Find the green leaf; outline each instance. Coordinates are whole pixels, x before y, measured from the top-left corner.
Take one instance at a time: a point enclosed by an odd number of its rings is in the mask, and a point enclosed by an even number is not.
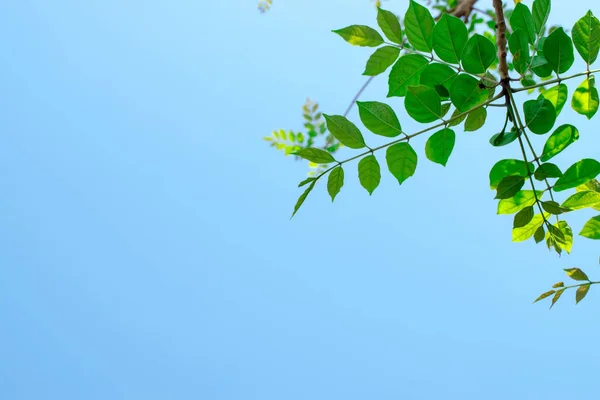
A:
[[[497,193],[495,199],[505,199],[513,197],[523,187],[525,182],[525,178],[520,176],[507,176],[500,181],[497,188]]]
[[[322,114],[327,122],[327,128],[336,139],[349,148],[356,149],[364,148],[366,146],[362,135],[359,129],[351,122],[343,116]]]
[[[493,64],[496,59],[496,48],[492,41],[484,36],[476,34],[469,39],[464,48],[462,55],[462,66],[465,71],[474,74],[481,74],[486,72],[489,67]]]
[[[314,177],[310,177],[300,182],[301,183],[297,186],[300,187],[305,186],[305,185],[314,181],[318,179]]]
[[[512,198],[504,199],[500,200],[498,204],[498,208],[497,213],[501,215],[505,215],[512,214],[534,204],[535,204],[536,195],[533,191],[525,190],[521,190],[515,194]],[[538,198],[542,196],[543,193],[541,191],[537,191]]]
[[[455,133],[453,130],[445,128],[431,135],[427,141],[425,149],[427,158],[433,162],[446,166],[446,164],[451,154],[455,144]]]
[[[452,106],[451,103],[443,103],[442,106],[442,117],[446,115],[451,107]]]
[[[374,155],[368,155],[360,160],[359,165],[358,163],[359,180],[362,186],[372,195],[373,191],[377,188],[380,182],[381,178],[380,167],[378,162]]]
[[[485,108],[481,107],[469,113],[465,123],[464,131],[475,131],[481,128],[485,123],[487,116],[487,112]]]
[[[519,135],[519,130],[514,127],[508,132],[504,131],[499,133],[492,136],[489,141],[492,146],[499,147],[507,145],[511,143],[517,139]]]
[[[441,118],[442,113],[441,106],[441,101],[439,96],[436,91],[429,87],[422,85],[416,86],[409,86],[405,99],[405,107],[408,114],[415,120],[422,123],[429,123]]]
[[[528,35],[525,31],[521,29],[516,29],[510,36],[508,42],[510,51],[513,55],[513,64],[516,71],[523,75],[527,70],[529,66],[530,57],[529,50]]]
[[[497,162],[492,168],[489,175],[490,179],[490,189],[496,189],[498,185],[505,177],[512,176],[528,177],[529,172],[534,173],[535,168],[533,163],[525,163],[524,161],[515,159],[505,159]]]
[[[553,105],[555,109],[557,117],[559,115],[563,108],[568,98],[568,87],[562,83],[558,85],[546,90],[539,95],[541,96],[537,98],[543,97],[550,101]]]
[[[307,197],[314,187],[316,182],[316,180],[314,180],[302,194],[298,199],[296,204],[292,215],[291,218],[295,217],[294,216],[303,204]]]
[[[435,22],[428,9],[412,0],[411,1],[404,20],[406,35],[410,44],[417,50],[428,52],[431,52],[433,48],[433,31]]]
[[[534,302],[535,303],[548,297],[554,294],[555,292],[555,290],[551,290],[549,291],[544,293],[537,298]]]
[[[550,0],[536,0],[533,2],[532,11],[535,31],[538,35],[542,35],[544,31],[545,25],[549,16],[551,9],[551,4]]]
[[[340,191],[344,184],[344,171],[342,167],[338,166],[331,171],[328,178],[327,188],[328,192],[331,197],[333,203],[335,198]]]
[[[563,293],[564,293],[565,289],[560,289],[562,290],[558,290],[554,295],[552,299],[552,302],[550,307],[551,309],[554,305],[559,299]]]
[[[336,161],[332,155],[326,151],[321,149],[315,148],[305,148],[291,154],[297,155],[307,160],[317,164],[325,164],[330,163]]]
[[[577,304],[586,297],[586,296],[589,291],[591,284],[587,284],[580,286],[576,291],[576,304]]]
[[[584,159],[577,162],[568,168],[565,172],[562,177],[558,179],[554,186],[554,190],[557,192],[576,187],[593,179],[600,173],[600,163],[593,159]]]
[[[425,67],[420,77],[420,84],[436,89],[435,88],[442,86],[449,91],[452,83],[457,76],[457,73],[447,65],[436,63],[431,63]]]
[[[542,78],[546,78],[552,75],[553,70],[551,66],[543,55],[541,55],[538,49],[538,54],[533,57],[531,65],[533,73]]]
[[[549,160],[561,152],[571,144],[579,139],[579,131],[572,125],[566,124],[558,127],[547,140],[545,144],[541,158],[544,162]]]
[[[514,218],[513,225],[513,229],[523,227],[530,223],[534,216],[534,210],[532,206],[527,206],[517,213]]]
[[[537,134],[545,134],[551,130],[556,120],[556,112],[551,102],[545,98],[539,98],[541,99],[527,101],[523,104],[523,108],[527,125],[530,131]]]
[[[564,283],[565,282],[559,282],[555,284],[551,287],[556,288],[561,288],[565,286]]]
[[[527,35],[528,40],[531,45],[535,44],[536,36],[534,20],[530,11],[529,8],[522,3],[518,3],[515,7],[510,17],[510,24],[513,30],[513,32],[519,29],[523,30]]]
[[[558,227],[561,232],[562,233],[564,238],[564,242],[561,244],[559,244],[561,248],[570,253],[572,248],[573,240],[573,235],[572,230],[569,226],[566,221],[559,221],[558,223]]]
[[[389,86],[388,97],[396,96],[401,97],[406,95],[407,87],[419,84],[421,74],[425,68],[429,63],[427,59],[420,55],[410,54],[400,57],[399,59],[392,68],[389,75],[388,86]]]
[[[363,102],[357,101],[356,103],[358,107],[361,120],[367,129],[376,134],[387,137],[395,137],[402,133],[401,125],[394,111],[389,105],[378,102]]]
[[[541,242],[543,241],[545,237],[545,233],[543,225],[542,225],[538,227],[534,234],[534,240],[536,243],[536,244]]]
[[[579,281],[589,281],[588,277],[581,269],[577,268],[571,268],[569,269],[564,269],[564,270],[568,276],[569,277],[574,280]]]
[[[544,219],[541,214],[536,214],[528,224],[522,227],[513,229],[512,232],[512,242],[521,242],[526,240],[532,237],[536,232],[540,226],[542,226]]]
[[[594,116],[598,109],[599,103],[598,91],[595,85],[595,77],[592,75],[581,83],[576,90],[573,96],[571,106],[578,113],[585,116],[590,119]]]
[[[433,33],[433,46],[436,53],[441,60],[454,64],[458,64],[460,60],[464,48],[468,40],[468,34],[466,25],[462,20],[447,13],[444,13],[435,26]]]
[[[452,102],[460,112],[466,112],[476,106],[484,103],[488,98],[488,93],[486,88],[480,86],[480,81],[467,74],[460,74],[452,83],[450,90],[450,97]]]
[[[386,37],[393,43],[402,44],[402,31],[399,19],[395,14],[389,11],[379,8],[378,9],[377,22]]]
[[[407,143],[402,142],[391,146],[387,149],[386,157],[388,168],[391,173],[398,181],[401,184],[415,173],[417,165],[417,155],[413,148]]]
[[[594,191],[588,190],[590,191],[581,191],[576,193],[572,195],[563,202],[562,206],[573,210],[586,208],[595,206],[600,204],[600,193]]]
[[[559,178],[563,175],[559,167],[554,164],[550,163],[544,163],[537,168],[534,174],[534,178],[541,181],[550,178]]]
[[[591,239],[598,240],[600,239],[600,215],[595,217],[594,217],[587,221],[580,233],[581,236]]]
[[[467,115],[468,114],[464,113],[457,109],[455,109],[449,121],[448,126],[452,127],[455,126],[460,125],[460,123],[466,119]]]
[[[575,47],[585,62],[589,65],[595,61],[598,55],[600,47],[600,22],[593,14],[590,9],[586,14],[586,15],[576,22],[573,28],[572,33],[573,40]]]
[[[563,213],[571,211],[570,209],[566,208],[560,206],[559,203],[552,201],[544,201],[546,202],[542,202],[542,208],[547,212],[554,215],[559,215]]]
[[[332,31],[339,35],[350,44],[357,46],[376,47],[384,43],[384,41],[380,34],[374,29],[364,25],[352,25],[347,27]]]
[[[396,47],[388,46],[383,46],[385,47],[378,48],[370,57],[367,62],[363,75],[370,76],[374,76],[378,75],[382,73],[396,61],[400,54],[400,49]]]
[[[564,32],[563,28],[557,28],[548,36],[543,45],[543,51],[545,59],[555,72],[560,73],[566,72],[572,65],[574,61],[574,55],[573,44],[569,36]]]

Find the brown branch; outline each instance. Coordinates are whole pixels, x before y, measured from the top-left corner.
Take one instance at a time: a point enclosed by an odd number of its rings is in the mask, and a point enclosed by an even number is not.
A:
[[[474,4],[478,1],[476,0],[462,0],[452,12],[452,15],[459,18],[464,17],[464,20],[467,21],[470,15],[474,8]]]
[[[502,82],[508,82],[509,78],[508,72],[507,55],[507,45],[506,34],[507,28],[503,9],[502,0],[492,0],[496,15],[496,23],[497,37],[496,41],[498,49],[498,57],[499,61],[498,68]]]

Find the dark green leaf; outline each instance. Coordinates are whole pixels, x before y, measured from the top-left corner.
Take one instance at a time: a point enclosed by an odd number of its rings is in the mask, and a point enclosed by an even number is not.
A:
[[[295,217],[294,216],[303,204],[307,197],[314,187],[315,185],[316,181],[315,179],[302,194],[298,199],[296,204],[292,215],[291,218]]]
[[[336,139],[349,148],[356,149],[365,148],[365,143],[363,137],[359,129],[351,122],[342,116],[336,115],[331,115],[323,114],[324,117],[327,123],[327,128]]]
[[[342,167],[338,166],[331,171],[328,178],[327,188],[328,192],[331,197],[333,203],[335,198],[340,191],[344,184],[344,171]]]
[[[563,213],[571,211],[570,209],[562,207],[557,202],[553,201],[544,201],[546,202],[542,202],[542,206],[545,211],[551,214],[555,215],[559,215]]]
[[[513,225],[513,229],[516,228],[520,228],[525,226],[529,223],[530,223],[534,216],[534,211],[532,206],[528,206],[523,209],[516,214],[514,218]]]
[[[371,195],[378,186],[381,178],[380,167],[374,155],[368,155],[360,160],[359,165],[358,163],[359,180],[361,184],[369,193]]]
[[[530,58],[529,51],[528,34],[521,29],[517,29],[511,34],[508,42],[510,51],[513,55],[513,63],[515,70],[522,75],[526,72],[529,65]]]
[[[523,187],[525,182],[525,178],[520,176],[516,176],[508,176],[502,179],[498,185],[497,190],[496,199],[505,199],[513,197]]]
[[[573,96],[571,106],[578,113],[585,116],[590,120],[596,113],[599,106],[598,90],[595,86],[595,80],[593,75],[581,83],[576,90]]]
[[[487,112],[485,108],[481,107],[469,113],[467,118],[465,122],[465,131],[475,131],[481,128],[484,124],[486,120],[487,116]]]
[[[598,55],[600,47],[600,22],[593,14],[590,9],[586,14],[586,15],[576,22],[573,28],[572,33],[573,40],[575,47],[585,62],[589,65],[595,61]]]
[[[559,244],[560,248],[567,251],[567,253],[570,253],[572,248],[573,240],[573,234],[572,230],[566,221],[559,221],[557,226],[562,234],[564,239],[563,242]]]
[[[496,48],[490,39],[478,34],[475,34],[469,39],[464,48],[462,55],[462,65],[465,71],[474,74],[481,74],[486,72],[489,67],[493,64],[496,59]]]
[[[315,148],[304,148],[292,154],[302,157],[307,160],[317,164],[325,164],[330,163],[335,161],[334,157],[329,153],[321,149]]]
[[[447,65],[436,63],[431,63],[425,67],[420,77],[420,84],[428,86],[432,88],[438,88],[438,95],[439,93],[439,85],[449,91],[452,83],[457,76],[457,73]],[[449,93],[445,93],[443,97],[447,98]]]
[[[539,243],[543,241],[545,237],[545,233],[543,225],[542,225],[538,227],[534,234],[534,239],[536,243]]]
[[[377,47],[385,42],[378,32],[372,28],[362,25],[354,25],[332,31],[339,35],[350,44],[357,46]]]
[[[600,204],[600,193],[594,191],[588,190],[590,191],[580,191],[574,194],[568,198],[563,202],[562,206],[573,210],[591,207],[593,207]]]
[[[506,131],[493,135],[490,139],[490,144],[495,147],[499,147],[507,145],[511,143],[518,138],[519,132],[516,128],[512,127],[514,128],[507,132]]]
[[[568,276],[569,277],[574,280],[579,281],[589,281],[588,277],[581,269],[577,268],[571,268],[569,269],[564,269],[564,270]]]
[[[417,165],[417,155],[413,148],[407,143],[402,142],[391,146],[387,150],[386,157],[388,168],[392,175],[397,178],[399,184],[401,184],[415,173]]]
[[[552,75],[553,70],[551,66],[543,55],[542,56],[538,50],[538,54],[534,56],[531,65],[533,73],[542,78],[546,78]]]
[[[513,32],[519,29],[523,30],[527,35],[528,40],[531,45],[535,44],[536,36],[534,20],[530,11],[529,8],[522,3],[518,3],[515,7],[510,17],[510,24],[513,30]]]
[[[427,158],[431,161],[445,166],[454,147],[455,141],[455,132],[446,128],[439,131],[430,136],[427,141],[425,149]]]
[[[446,13],[445,12],[435,26],[433,33],[433,46],[436,53],[442,60],[454,64],[458,64],[461,58],[462,53],[468,39],[468,34],[467,29],[463,21],[458,18]]]
[[[400,25],[399,18],[393,13],[384,9],[378,8],[377,22],[386,37],[393,43],[402,44],[402,30]]]
[[[396,47],[388,46],[383,46],[385,47],[378,48],[370,57],[367,62],[363,75],[370,76],[374,76],[378,75],[382,73],[396,61],[400,54],[400,49]]]
[[[549,16],[551,9],[551,4],[550,0],[535,0],[533,3],[532,10],[535,32],[539,35],[543,35],[545,25]]]
[[[452,83],[450,90],[450,97],[452,102],[460,112],[466,112],[474,107],[483,103],[488,99],[488,93],[486,89],[481,87],[479,81],[471,76],[466,74],[460,74]]]
[[[551,130],[556,120],[556,111],[550,101],[545,98],[541,98],[539,99],[526,101],[523,105],[527,126],[531,132],[538,134],[545,134]]]
[[[425,68],[429,63],[427,59],[420,55],[410,54],[400,57],[399,59],[392,68],[389,75],[388,86],[389,86],[388,97],[396,96],[401,97],[406,95],[407,87],[419,84],[421,74]]]
[[[398,136],[402,131],[399,120],[391,107],[386,104],[378,102],[363,102],[357,101],[356,103],[358,106],[360,118],[364,125],[372,132],[381,136],[392,137]]]
[[[580,286],[576,291],[576,304],[577,304],[586,297],[587,294],[590,288],[591,284],[587,284]]]
[[[569,36],[564,32],[563,28],[558,28],[548,36],[543,45],[543,49],[544,57],[555,72],[560,73],[566,72],[572,65],[574,61],[574,55],[573,44]]]
[[[318,178],[312,177],[310,177],[299,183],[298,187],[306,186],[305,185],[312,182],[316,180]]]
[[[535,168],[533,163],[525,163],[524,161],[515,159],[505,159],[497,162],[492,168],[489,175],[490,179],[490,189],[496,189],[498,185],[505,177],[512,176],[528,177],[529,172],[533,173]]]
[[[593,179],[600,173],[600,163],[593,159],[584,159],[577,162],[568,168],[565,172],[562,177],[558,179],[554,186],[554,190],[557,192],[576,187]]]
[[[412,0],[411,1],[404,20],[406,35],[410,44],[417,50],[428,52],[431,52],[433,48],[433,31],[435,22],[428,9]]]
[[[545,144],[541,158],[542,161],[547,161],[561,152],[571,144],[579,139],[579,131],[572,125],[566,124],[558,127],[547,140]]]
[[[441,118],[442,113],[441,106],[441,101],[439,96],[435,90],[429,87],[422,85],[416,86],[409,86],[405,99],[405,107],[408,114],[415,120],[422,123],[429,123]]]
[[[531,206],[535,203],[536,195],[533,191],[527,190],[521,190],[515,194],[512,198],[504,199],[500,200],[498,204],[498,214],[512,214],[521,210],[526,207]],[[538,198],[542,196],[543,193],[540,191],[536,191]]]
[[[526,240],[532,237],[536,233],[539,228],[543,224],[544,220],[541,214],[536,214],[528,224],[523,227],[512,229],[512,242],[521,242]]]
[[[594,217],[587,221],[580,233],[581,236],[591,239],[598,240],[600,239],[600,215],[595,217]]]
[[[544,163],[537,168],[534,174],[535,179],[542,181],[548,178],[560,178],[563,174],[557,165],[550,163]]]
[[[538,98],[543,97],[550,101],[553,105],[555,109],[557,117],[559,115],[567,101],[568,97],[568,89],[566,85],[562,83],[542,92]]]

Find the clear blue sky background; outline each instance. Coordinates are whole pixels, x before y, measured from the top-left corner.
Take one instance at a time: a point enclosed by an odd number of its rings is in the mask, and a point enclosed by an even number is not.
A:
[[[498,158],[519,156],[517,147],[491,148],[486,141],[496,130],[491,127],[475,133],[459,133],[456,149],[446,169],[428,162],[423,153],[424,137],[413,141],[421,159],[416,176],[400,187],[387,172],[372,198],[360,187],[352,165],[347,171],[347,183],[333,206],[321,184],[294,220],[288,219],[308,167],[272,151],[260,138],[275,128],[301,128],[301,106],[307,96],[319,101],[326,112],[341,114],[364,79],[361,74],[370,49],[352,48],[329,31],[352,23],[375,24],[375,11],[367,0],[277,0],[270,14],[259,15],[254,0],[57,0],[19,0],[0,3],[0,257],[0,398],[8,400],[177,399],[229,400],[358,399],[572,399],[597,393],[599,294],[592,290],[587,300],[575,307],[571,292],[549,313],[546,304],[530,304],[535,297],[564,276],[561,269],[579,265],[599,279],[598,244],[577,238],[573,255],[558,258],[540,245],[510,243],[511,218],[498,216],[486,175]],[[559,162],[565,166],[578,157],[598,155],[598,125],[564,111],[560,123],[573,119],[583,136]],[[587,10],[585,2],[555,2],[553,20],[569,26]],[[386,79],[380,78],[364,93],[363,100],[384,100]],[[390,0],[386,7],[403,14],[408,1]],[[576,232],[593,213],[570,219]],[[419,129],[399,111],[407,132]],[[401,111],[400,98],[388,102]]]

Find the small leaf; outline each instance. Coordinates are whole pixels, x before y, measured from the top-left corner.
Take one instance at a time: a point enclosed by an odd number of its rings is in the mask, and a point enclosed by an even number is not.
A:
[[[536,194],[532,191],[526,190],[522,190],[514,194],[516,195],[511,198],[499,200],[497,214],[512,214],[534,204],[535,204]],[[537,191],[538,198],[542,196],[543,193],[541,191]]]
[[[531,45],[535,44],[536,36],[534,20],[530,11],[528,7],[521,3],[518,3],[514,9],[510,17],[510,24],[514,32],[515,30],[520,29],[524,31],[527,35],[528,40]]]
[[[590,119],[595,115],[598,110],[599,104],[598,90],[595,86],[595,81],[594,76],[591,76],[585,80],[578,86],[573,95],[571,106],[578,113],[585,116]]]
[[[398,181],[401,184],[415,173],[417,165],[417,155],[413,148],[407,143],[402,142],[391,146],[387,149],[386,157],[388,168],[391,173]]]
[[[571,144],[579,139],[579,131],[572,125],[566,124],[558,127],[547,140],[545,144],[541,158],[542,161],[546,162],[561,152]]]
[[[493,42],[484,36],[476,34],[469,39],[464,48],[462,56],[462,65],[465,71],[474,74],[481,74],[486,72],[489,67],[493,64],[496,59],[496,48]]]
[[[439,131],[430,136],[427,141],[425,149],[427,158],[433,162],[446,166],[446,164],[451,154],[455,144],[455,134],[453,130],[445,128]]]
[[[510,176],[503,178],[498,185],[497,190],[496,199],[506,199],[514,196],[524,185],[525,181],[524,177],[518,176]]]
[[[362,186],[372,195],[373,191],[377,188],[380,182],[381,178],[380,167],[374,155],[368,155],[360,160],[359,165],[358,163],[359,180]]]
[[[305,186],[305,185],[314,181],[318,179],[314,177],[310,177],[300,182],[301,183],[297,186],[300,187]]]
[[[534,239],[537,245],[538,242],[539,243],[543,241],[545,237],[545,233],[543,225],[542,225],[538,227],[534,234]]]
[[[420,77],[420,84],[428,86],[437,90],[440,95],[439,86],[441,86],[447,91],[449,91],[452,83],[457,76],[457,73],[447,65],[436,63],[431,63],[425,67]],[[447,98],[449,94],[445,92],[443,97]]]
[[[489,175],[490,179],[490,189],[496,189],[501,180],[502,180],[506,177],[515,175],[518,176],[525,177],[529,176],[529,172],[534,173],[534,163],[525,163],[524,161],[515,159],[505,159],[497,162],[492,168]]]
[[[406,95],[407,87],[419,84],[421,74],[429,62],[421,55],[410,54],[403,56],[395,63],[390,72],[388,82],[389,89],[387,97],[397,96],[401,97]]]
[[[554,164],[550,163],[544,163],[538,167],[534,174],[534,178],[541,181],[550,178],[559,178],[563,175],[558,166]]]
[[[545,134],[551,130],[556,120],[556,111],[550,101],[545,98],[541,98],[539,99],[526,101],[523,105],[527,126],[531,132],[538,134]]]
[[[600,240],[600,215],[595,217],[594,217],[587,221],[580,233],[581,236],[591,239],[596,240]]]
[[[487,89],[480,87],[480,81],[467,74],[460,74],[452,83],[450,90],[450,97],[452,102],[459,111],[466,112],[477,105],[482,104],[488,99],[488,94]]]
[[[342,167],[338,166],[331,171],[328,178],[327,190],[333,202],[335,198],[340,191],[344,184],[344,171]]]
[[[307,197],[314,187],[315,185],[316,181],[315,179],[302,194],[298,199],[296,204],[292,215],[291,218],[295,217],[294,216],[303,204]]]
[[[378,102],[361,102],[357,101],[356,103],[358,107],[361,120],[367,129],[376,134],[387,137],[397,137],[402,131],[399,120],[391,107],[386,104]]]
[[[344,145],[350,148],[355,149],[363,148],[366,146],[362,135],[359,129],[351,122],[343,116],[322,114],[327,122],[327,128],[332,135]]]
[[[557,225],[558,228],[563,235],[564,239],[563,243],[559,244],[561,248],[567,251],[567,253],[570,253],[572,248],[573,240],[573,234],[572,230],[566,221],[559,221]]]
[[[526,32],[521,29],[517,29],[511,34],[508,42],[510,51],[513,55],[513,63],[515,70],[522,75],[526,72],[529,65],[530,60],[529,49],[528,36]]]
[[[404,20],[406,35],[410,44],[417,50],[427,52],[431,52],[433,48],[433,31],[435,22],[428,9],[412,0],[410,0],[410,4],[405,16]]]
[[[513,229],[523,227],[527,225],[533,219],[534,215],[534,211],[532,206],[528,206],[523,209],[516,214],[514,218],[513,225]]]
[[[402,44],[402,31],[399,19],[395,14],[389,11],[379,8],[378,9],[377,22],[386,37],[393,43]]]
[[[535,32],[539,35],[543,35],[545,25],[549,16],[551,9],[551,0],[535,0],[533,3],[532,10]]]
[[[467,115],[467,113],[462,113],[459,109],[455,109],[449,121],[448,126],[452,127],[458,125],[466,119]]]
[[[519,131],[514,127],[508,132],[504,131],[499,133],[492,136],[489,141],[492,146],[497,147],[505,146],[511,143],[516,140],[519,136]]]
[[[581,269],[577,268],[571,268],[569,269],[564,269],[564,270],[567,274],[567,276],[574,280],[579,281],[589,281],[588,277]]]
[[[595,61],[598,55],[600,47],[600,21],[595,17],[591,11],[588,11],[585,16],[576,22],[572,31],[573,42],[578,52],[586,63],[589,65]]]
[[[560,281],[562,282],[559,282],[553,285],[552,287],[555,288],[560,288],[565,286],[564,283],[565,282]]]
[[[475,131],[481,128],[485,123],[487,116],[487,112],[485,108],[481,107],[469,113],[467,118],[465,122],[465,128],[464,128],[466,132],[471,131]]]
[[[563,202],[562,206],[574,210],[581,209],[595,206],[600,204],[600,193],[593,191],[579,191],[568,198]]]
[[[535,303],[548,297],[554,294],[555,292],[555,290],[551,290],[549,291],[544,293],[537,298],[534,302]]]
[[[370,76],[374,76],[378,75],[382,73],[393,64],[398,58],[400,54],[400,49],[396,47],[389,46],[385,46],[379,48],[371,55],[366,64],[365,70],[362,75]]]
[[[316,148],[305,148],[291,154],[299,156],[307,160],[317,164],[325,164],[330,163],[336,161],[332,155],[326,151]]]
[[[554,185],[554,189],[556,192],[576,187],[593,179],[600,173],[600,163],[593,159],[584,159],[577,162],[568,168],[563,175]]]
[[[576,304],[577,304],[586,297],[587,294],[590,288],[591,284],[587,284],[580,286],[576,291]]]
[[[380,34],[374,29],[364,25],[352,25],[347,27],[332,31],[339,35],[350,44],[357,46],[376,47],[384,43],[384,41]]]
[[[563,213],[571,211],[570,209],[562,207],[557,202],[553,201],[545,201],[541,203],[543,209],[547,212],[554,215],[559,215]]]
[[[552,302],[550,307],[551,309],[554,305],[559,299],[563,293],[564,293],[565,289],[560,289],[562,290],[558,290],[554,295],[552,299]]]
[[[563,28],[557,28],[548,36],[543,45],[543,52],[545,58],[554,71],[560,74],[569,70],[574,61],[574,55],[573,44],[569,36],[564,32]]]
[[[441,101],[439,96],[435,90],[423,85],[419,85],[417,86],[409,86],[405,99],[405,107],[408,114],[415,120],[422,123],[429,123],[441,118],[442,113],[441,106]]]
[[[461,58],[463,50],[468,40],[468,34],[466,26],[462,20],[447,13],[444,13],[435,26],[433,33],[433,46],[436,53],[443,61],[454,64],[458,64]]]
[[[536,214],[528,224],[523,227],[512,229],[512,242],[521,242],[531,238],[542,225],[544,221],[544,219],[541,214]]]
[[[538,98],[543,97],[550,101],[553,105],[555,109],[557,117],[559,115],[567,101],[568,97],[568,87],[562,83],[542,92]]]

